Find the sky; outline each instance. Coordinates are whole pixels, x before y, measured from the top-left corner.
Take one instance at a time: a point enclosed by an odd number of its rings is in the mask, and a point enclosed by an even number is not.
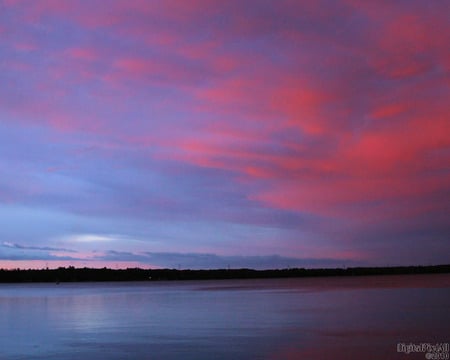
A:
[[[0,268],[84,267],[205,268],[261,268],[423,265],[450,263],[450,46],[450,2],[437,0],[246,1],[38,0],[0,0]]]

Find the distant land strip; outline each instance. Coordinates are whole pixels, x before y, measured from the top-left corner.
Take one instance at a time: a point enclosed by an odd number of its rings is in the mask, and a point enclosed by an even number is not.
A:
[[[55,269],[16,269],[10,270],[0,269],[0,283],[61,282],[90,282],[113,281],[156,281],[179,280],[206,280],[239,279],[278,278],[287,278],[333,276],[357,276],[380,275],[423,274],[450,273],[450,264],[445,265],[419,266],[373,267],[331,268],[310,269],[298,268],[263,270],[257,270],[245,268],[239,269],[211,269],[207,270],[151,269],[131,268],[123,269],[62,267]]]

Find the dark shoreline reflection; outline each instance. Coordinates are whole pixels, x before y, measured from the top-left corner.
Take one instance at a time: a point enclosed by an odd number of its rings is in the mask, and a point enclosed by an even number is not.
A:
[[[104,283],[18,284],[0,284],[0,359],[14,359],[258,359],[424,359],[424,353],[408,354],[397,353],[396,346],[398,342],[448,342],[450,331],[450,274],[414,275],[284,279],[273,279],[170,282]]]

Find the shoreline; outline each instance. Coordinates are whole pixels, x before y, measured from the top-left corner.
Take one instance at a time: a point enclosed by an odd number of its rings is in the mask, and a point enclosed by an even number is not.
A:
[[[56,269],[14,269],[10,270],[0,269],[0,283],[25,283],[98,282],[115,281],[119,282],[138,281],[202,280],[249,279],[294,278],[328,277],[341,276],[345,277],[360,276],[385,275],[428,274],[439,274],[450,273],[450,264],[444,265],[416,266],[372,267],[328,268],[309,269],[301,268],[259,270],[245,268],[237,269],[210,269],[206,270],[176,269],[152,269],[130,268],[126,269],[61,267]]]

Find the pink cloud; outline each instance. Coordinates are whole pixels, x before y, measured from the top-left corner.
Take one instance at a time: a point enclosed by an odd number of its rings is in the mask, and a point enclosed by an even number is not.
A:
[[[98,60],[100,55],[99,55],[98,51],[95,50],[91,48],[73,47],[75,48],[71,48],[66,51],[67,55],[72,58],[77,60],[88,61],[93,61]]]

